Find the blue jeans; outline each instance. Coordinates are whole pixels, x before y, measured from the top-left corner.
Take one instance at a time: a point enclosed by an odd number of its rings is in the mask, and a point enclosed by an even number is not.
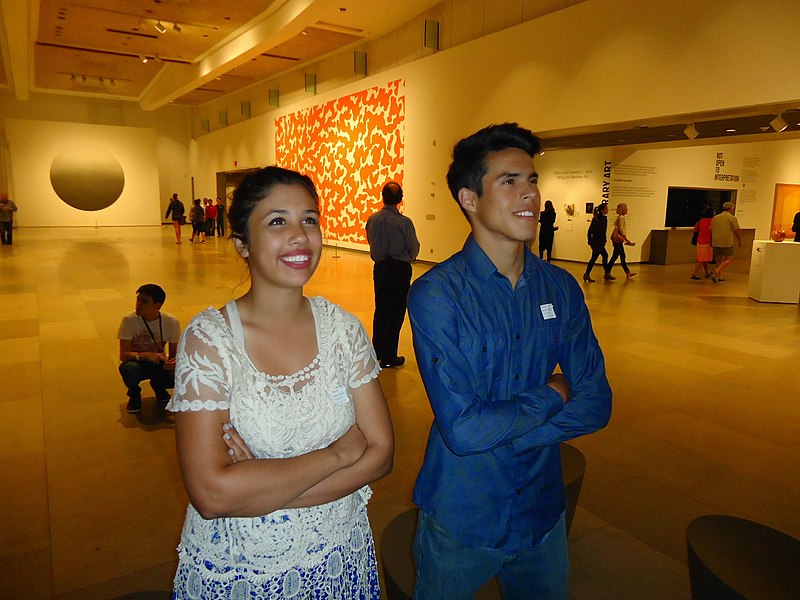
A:
[[[561,516],[556,525],[540,544],[531,550],[511,553],[489,548],[472,548],[464,546],[421,510],[412,552],[416,566],[416,582],[413,593],[413,600],[471,600],[479,588],[494,576],[498,576],[504,600],[566,600],[568,593],[568,558],[565,516]]]
[[[167,389],[174,388],[174,370],[166,370],[160,364],[156,364],[149,361],[124,361],[119,366],[119,371],[126,386],[129,399],[141,399],[141,393],[140,382],[149,380],[157,398],[162,401],[169,400],[170,395]]]

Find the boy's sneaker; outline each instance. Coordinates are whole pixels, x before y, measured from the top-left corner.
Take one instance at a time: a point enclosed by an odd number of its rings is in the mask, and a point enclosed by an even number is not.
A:
[[[141,398],[130,398],[127,404],[126,408],[128,413],[133,414],[137,413],[141,411]]]

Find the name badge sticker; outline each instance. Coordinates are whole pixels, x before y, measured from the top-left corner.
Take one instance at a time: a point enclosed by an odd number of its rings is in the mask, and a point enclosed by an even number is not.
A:
[[[543,317],[546,320],[555,319],[556,315],[552,303],[544,304],[539,306]]]
[[[334,402],[337,406],[346,404],[350,401],[350,397],[348,392],[346,388],[341,386],[334,389],[332,395]]]

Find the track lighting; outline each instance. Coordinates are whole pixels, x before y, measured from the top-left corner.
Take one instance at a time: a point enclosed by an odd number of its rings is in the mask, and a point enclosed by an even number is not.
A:
[[[770,122],[770,126],[774,129],[775,132],[782,132],[788,127],[788,123],[782,118],[781,114],[779,114]]]
[[[692,140],[698,137],[699,133],[696,128],[694,123],[690,123],[692,124],[687,125],[683,132],[683,133],[688,139]]]
[[[182,30],[178,23],[174,23],[173,28],[173,29],[176,33],[180,33]]]
[[[166,33],[167,30],[165,26],[159,21],[157,21],[154,27],[158,33],[162,34]]]

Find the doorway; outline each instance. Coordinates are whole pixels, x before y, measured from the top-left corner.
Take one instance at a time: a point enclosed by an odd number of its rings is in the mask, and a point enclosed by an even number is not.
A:
[[[796,184],[779,184],[775,185],[775,191],[772,220],[769,234],[777,230],[783,230],[788,238],[794,238],[791,230],[795,215],[800,211],[800,185]]]

